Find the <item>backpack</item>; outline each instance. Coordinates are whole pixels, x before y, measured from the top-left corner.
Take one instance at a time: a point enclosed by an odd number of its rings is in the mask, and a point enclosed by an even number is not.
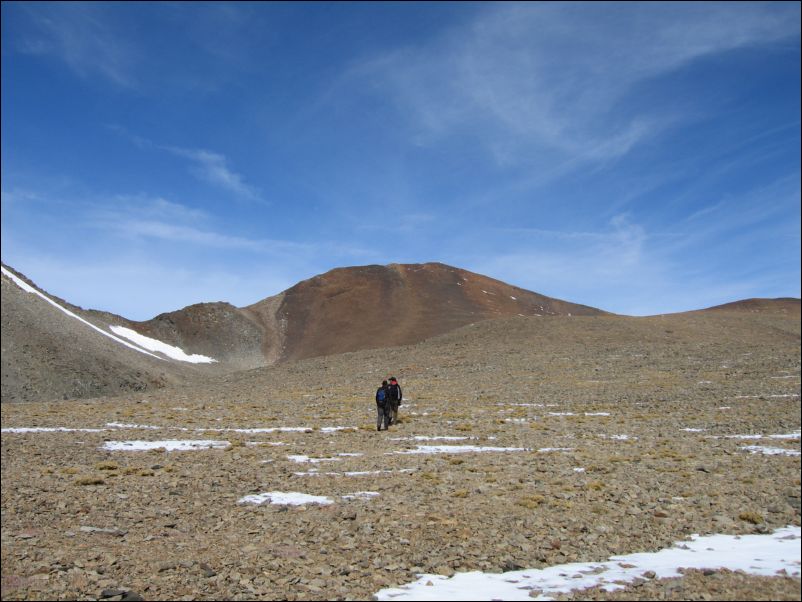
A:
[[[400,395],[399,394],[399,388],[398,384],[390,384],[388,387],[388,395],[390,399],[395,401],[399,399]]]
[[[384,403],[386,398],[385,388],[381,388],[377,391],[376,398],[377,403]]]

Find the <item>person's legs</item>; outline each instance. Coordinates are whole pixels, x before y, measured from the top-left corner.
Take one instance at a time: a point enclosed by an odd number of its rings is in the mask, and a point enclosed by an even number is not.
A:
[[[382,424],[385,418],[385,408],[381,405],[377,404],[377,431],[381,431]]]

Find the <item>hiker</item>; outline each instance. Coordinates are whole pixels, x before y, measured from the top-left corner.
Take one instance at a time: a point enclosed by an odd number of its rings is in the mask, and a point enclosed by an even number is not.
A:
[[[402,391],[395,377],[390,377],[388,386],[387,387],[387,394],[389,402],[390,423],[391,425],[396,423],[398,418],[398,409],[401,404],[402,398]]]
[[[390,422],[390,405],[388,395],[388,382],[384,380],[381,387],[376,391],[377,421],[377,431],[382,431],[382,424],[384,424],[384,430],[388,430]]]

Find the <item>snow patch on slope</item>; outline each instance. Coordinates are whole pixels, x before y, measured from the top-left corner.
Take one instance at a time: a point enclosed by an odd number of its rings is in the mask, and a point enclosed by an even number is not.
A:
[[[163,342],[143,335],[131,329],[120,326],[109,326],[110,330],[116,334],[126,338],[150,351],[160,352],[175,360],[193,363],[212,363],[218,361],[210,357],[197,354],[188,355],[181,349]]]
[[[188,355],[182,350],[157,340],[141,335],[130,329],[117,326],[109,327],[112,332],[130,340],[125,340],[107,332],[72,312],[25,282],[4,267],[2,267],[2,274],[6,276],[26,292],[34,294],[46,301],[67,315],[81,322],[105,336],[131,349],[163,361],[165,360],[150,351],[157,351],[175,360],[194,363],[208,363],[218,361],[201,355]]]
[[[149,352],[126,341],[108,333],[91,323],[65,308],[28,284],[3,267],[1,272],[8,277],[16,284],[25,291],[36,295],[52,305],[67,315],[78,320],[102,334],[126,346],[139,352],[163,361],[163,359]]]

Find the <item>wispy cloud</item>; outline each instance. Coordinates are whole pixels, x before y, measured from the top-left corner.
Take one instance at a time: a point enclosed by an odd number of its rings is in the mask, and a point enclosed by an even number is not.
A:
[[[252,68],[253,48],[271,31],[269,22],[258,28],[253,26],[261,12],[259,8],[239,3],[195,3],[190,10],[179,3],[162,2],[136,6],[132,3],[116,2],[41,2],[9,2],[8,17],[14,21],[11,31],[11,48],[18,52],[46,57],[60,61],[82,78],[96,78],[144,95],[191,91],[200,94],[217,91],[238,74]],[[183,60],[187,53],[193,57],[191,61]]]
[[[682,223],[682,235],[675,237],[665,250],[675,254],[682,252],[695,252],[701,249],[707,249],[707,263],[724,248],[728,251],[721,259],[722,263],[736,261],[738,253],[749,255],[752,263],[759,261],[770,261],[765,249],[785,242],[791,252],[794,247],[798,250],[800,239],[799,209],[800,187],[799,174],[785,175],[756,189],[744,192],[736,196],[729,195],[687,217]],[[790,215],[797,219],[787,219]]]
[[[140,57],[135,47],[127,43],[106,17],[103,3],[45,2],[41,3],[25,3],[23,7],[33,27],[20,34],[16,44],[17,50],[25,53],[51,56],[66,63],[74,72],[83,77],[98,75],[124,88],[136,88],[138,84],[135,69]]]
[[[195,245],[225,249],[236,249],[257,252],[277,251],[281,249],[285,251],[304,249],[303,244],[266,240],[257,240],[223,234],[190,226],[173,224],[161,221],[149,220],[130,220],[106,226],[126,236],[159,239],[176,243],[187,243]]]
[[[246,183],[241,175],[233,171],[228,165],[228,160],[224,155],[207,150],[176,147],[172,146],[157,146],[175,155],[189,159],[194,164],[190,171],[198,178],[235,194],[245,199],[256,201],[262,201],[258,189]]]
[[[348,75],[382,96],[393,99],[420,144],[431,144],[453,135],[477,136],[500,166],[541,161],[545,150],[583,161],[607,161],[624,155],[684,117],[681,112],[658,109],[637,101],[637,86],[700,58],[753,44],[772,43],[798,33],[799,6],[758,3],[629,4],[625,12],[616,3],[501,3],[481,13],[478,18],[421,47],[406,47],[356,65]]]
[[[226,223],[215,214],[158,196],[84,193],[77,199],[38,190],[28,190],[19,201],[31,206],[32,218],[22,221],[3,220],[3,260],[21,271],[51,292],[81,306],[109,310],[132,319],[147,319],[159,312],[205,301],[223,300],[242,307],[287,288],[300,280],[353,261],[376,262],[376,250],[336,238],[306,241],[242,235],[235,224]],[[70,220],[59,220],[57,228],[42,226],[52,220],[53,207],[70,215]],[[5,192],[3,197],[18,196],[23,193]]]
[[[108,213],[108,217],[134,214],[143,219],[155,219],[188,223],[196,223],[209,220],[211,216],[206,211],[168,200],[162,197],[151,197],[144,195],[116,195],[113,200],[113,206],[117,208],[115,213]]]
[[[330,240],[297,241],[243,236],[222,225],[215,215],[165,198],[142,195],[92,196],[79,200],[51,199],[45,191],[26,193],[34,197],[44,216],[54,201],[71,214],[72,221],[61,224],[49,239],[59,238],[52,248],[44,243],[39,219],[26,225],[18,223],[14,229],[3,220],[3,260],[24,273],[52,293],[78,305],[111,311],[132,319],[143,320],[170,309],[177,309],[194,303],[220,300],[243,306],[277,293],[306,278],[340,265],[343,257],[375,260],[375,250],[363,248],[335,237]]]
[[[799,265],[797,260],[800,241],[799,203],[799,173],[781,177],[762,187],[740,193],[711,198],[708,206],[669,224],[661,220],[649,226],[638,221],[631,214],[618,214],[599,230],[566,231],[531,228],[510,228],[506,244],[488,249],[480,245],[458,257],[455,262],[482,273],[490,273],[501,279],[544,294],[624,314],[643,315],[702,308],[750,297],[799,295]]]
[[[256,253],[288,254],[309,252],[310,248],[308,244],[263,238],[255,239],[233,235],[208,227],[208,223],[213,221],[212,216],[204,211],[196,209],[158,197],[154,198],[139,196],[118,196],[112,202],[94,206],[87,217],[87,225],[109,234],[134,239],[151,239],[210,248],[247,251]]]
[[[195,177],[247,200],[263,202],[259,189],[245,182],[244,178],[229,167],[229,161],[225,155],[205,149],[183,147],[179,146],[160,144],[131,132],[119,124],[107,124],[105,128],[127,139],[138,148],[145,150],[154,149],[167,152],[175,156],[189,160],[191,164],[190,171]]]
[[[644,247],[650,237],[642,225],[633,222],[629,215],[621,214],[614,217],[603,231],[555,231],[519,228],[514,230],[508,246],[509,252],[497,254],[494,259],[463,260],[481,273],[503,274],[512,281],[527,286],[533,286],[532,290],[543,292],[540,288],[546,283],[558,290],[563,287],[575,289],[587,289],[587,295],[597,288],[602,288],[602,282],[623,284],[646,268],[648,263],[650,269],[656,267],[644,257]]]

